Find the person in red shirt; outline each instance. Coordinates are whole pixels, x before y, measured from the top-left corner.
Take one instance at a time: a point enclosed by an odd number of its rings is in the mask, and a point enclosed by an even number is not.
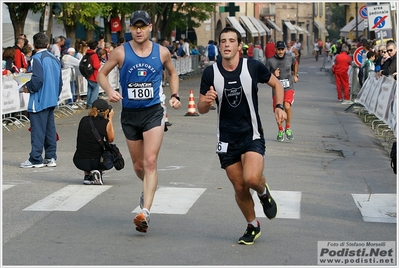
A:
[[[97,78],[98,72],[101,66],[101,63],[97,54],[95,50],[97,49],[98,43],[97,41],[90,41],[88,44],[89,48],[86,53],[90,55],[90,60],[92,65],[94,69],[94,73],[87,79],[88,83],[87,91],[86,108],[87,109],[91,109],[92,107],[92,103],[98,98],[99,90],[99,86],[97,80]]]
[[[26,72],[24,71],[28,68],[28,64],[27,62],[24,53],[22,52],[22,48],[23,48],[25,43],[25,39],[20,37],[18,37],[14,47],[15,49],[14,65],[22,72]]]
[[[268,59],[274,56],[275,54],[275,44],[272,38],[271,38],[266,45],[265,49],[265,53],[266,59]]]
[[[252,59],[254,55],[254,48],[253,43],[249,43],[248,50],[248,58]]]
[[[333,72],[335,77],[336,83],[336,87],[339,101],[343,101],[342,103],[343,104],[352,104],[351,99],[350,101],[349,86],[349,80],[348,69],[352,62],[352,58],[348,55],[348,50],[349,52],[348,46],[344,45],[343,44],[341,51],[341,53],[336,56],[332,69]],[[343,100],[342,93],[342,88],[344,92],[344,100]]]

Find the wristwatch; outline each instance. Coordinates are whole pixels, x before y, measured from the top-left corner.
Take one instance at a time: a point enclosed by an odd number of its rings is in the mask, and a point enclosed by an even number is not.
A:
[[[173,97],[180,101],[180,98],[178,93],[175,93],[171,95],[171,98],[173,98]]]
[[[283,110],[284,111],[285,111],[284,106],[282,104],[278,104],[274,107],[277,108],[279,108]]]

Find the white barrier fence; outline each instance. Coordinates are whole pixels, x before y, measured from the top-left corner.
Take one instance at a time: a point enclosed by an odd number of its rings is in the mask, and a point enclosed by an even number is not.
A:
[[[19,112],[26,111],[29,100],[29,93],[20,93],[18,87],[18,83],[14,80],[12,74],[11,76],[2,76],[2,114],[4,119],[5,115]],[[179,75],[187,74],[193,71],[193,68],[198,69],[198,56],[193,56],[171,60],[178,74]],[[65,104],[66,101],[72,98],[72,95],[70,87],[70,83],[72,75],[72,70],[68,68],[62,70],[63,87],[60,95],[58,104],[60,105]],[[79,74],[76,79],[77,90],[76,91],[76,95],[81,96],[87,95],[87,80]],[[108,80],[112,88],[119,89],[119,70],[116,66],[108,75]],[[103,93],[104,91],[100,86],[99,93]]]
[[[2,76],[2,114],[8,114],[27,110],[27,106],[29,101],[29,93],[20,93],[18,89],[18,84],[13,78],[13,76]],[[72,72],[70,68],[62,70],[63,87],[60,95],[58,104],[61,105],[68,100],[72,98],[70,86]],[[77,94],[81,96],[87,95],[87,80],[83,76],[79,75],[77,78]],[[118,68],[114,68],[107,77],[111,85],[115,89],[119,89],[119,73]],[[99,93],[101,93],[105,91],[100,87]]]
[[[378,78],[376,77],[375,73],[370,73],[370,74],[357,95],[355,102],[361,104],[367,109],[369,113],[373,114],[379,119],[389,126],[392,130],[396,138],[397,118],[397,97],[396,90],[397,86],[396,81],[391,77],[382,76]]]

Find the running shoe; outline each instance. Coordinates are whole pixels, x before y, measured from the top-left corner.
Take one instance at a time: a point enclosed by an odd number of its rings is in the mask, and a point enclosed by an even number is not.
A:
[[[254,242],[261,234],[259,221],[257,221],[258,225],[258,227],[254,227],[252,224],[248,224],[247,228],[243,236],[239,238],[238,243],[241,244],[250,245],[254,244]]]
[[[148,214],[144,212],[146,211],[141,211],[143,212],[138,213],[134,219],[133,221],[136,226],[136,230],[140,232],[146,233],[148,228],[149,220],[149,215],[146,215]]]
[[[288,129],[285,130],[285,134],[288,140],[293,140],[294,138],[292,132],[292,130],[288,128]]]
[[[88,174],[84,176],[84,184],[87,185],[92,185],[93,183],[93,178],[91,174]]]
[[[103,185],[102,175],[100,171],[96,170],[92,170],[91,172],[93,179],[93,184],[96,185]]]
[[[50,158],[52,159],[44,159],[43,164],[48,167],[55,167],[57,166],[56,162],[54,158]]]
[[[276,217],[278,208],[277,205],[277,204],[270,194],[270,190],[267,184],[265,184],[266,190],[266,194],[262,195],[263,196],[258,196],[263,207],[263,210],[267,218],[272,219]]]
[[[19,165],[21,166],[19,167],[24,168],[39,168],[44,167],[44,164],[42,163],[34,164],[32,163],[28,160],[27,160]]]
[[[284,140],[284,131],[278,131],[277,140],[279,142],[285,141]]]

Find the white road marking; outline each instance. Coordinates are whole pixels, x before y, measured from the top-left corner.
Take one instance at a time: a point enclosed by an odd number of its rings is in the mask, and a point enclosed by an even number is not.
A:
[[[16,185],[2,185],[2,191],[8,190],[9,189],[15,186]]]
[[[97,185],[68,185],[60,190],[42,199],[28,207],[23,210],[26,211],[77,211],[96,197],[107,190],[113,186]]]
[[[180,188],[164,187],[160,187],[156,192],[154,197],[153,204],[151,210],[151,214],[186,214],[189,210],[204,192],[205,192],[206,188]],[[138,205],[131,213],[136,213],[140,211],[140,207]]]
[[[300,219],[300,214],[301,192],[295,191],[279,191],[271,190],[271,194],[273,198],[277,202],[278,210],[276,218],[296,219]],[[262,217],[266,218],[265,213],[264,215],[263,208],[255,191],[253,197],[255,205],[255,209],[256,217]]]
[[[397,212],[396,208],[397,194],[370,194],[372,195],[364,194],[351,194],[357,206],[360,211],[365,222],[375,222],[392,223],[396,223]]]

